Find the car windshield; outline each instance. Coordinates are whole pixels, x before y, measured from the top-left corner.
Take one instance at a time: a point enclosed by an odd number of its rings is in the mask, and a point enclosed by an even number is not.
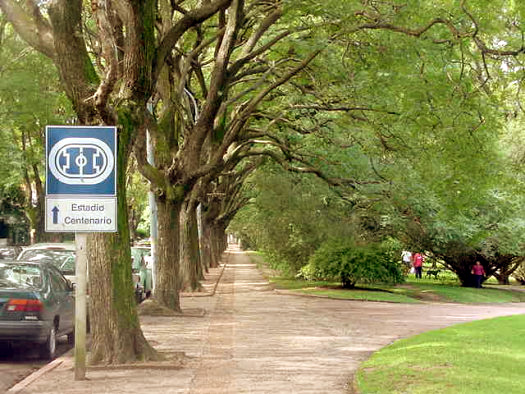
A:
[[[18,259],[21,260],[28,261],[49,262],[61,271],[62,274],[67,275],[73,275],[75,272],[75,253],[74,251],[58,249],[29,249],[22,252]]]
[[[37,289],[42,287],[42,272],[40,267],[32,265],[22,264],[10,264],[0,263],[0,288],[8,289],[33,288]]]

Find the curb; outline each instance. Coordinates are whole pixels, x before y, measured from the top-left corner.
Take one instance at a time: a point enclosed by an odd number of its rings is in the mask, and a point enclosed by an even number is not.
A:
[[[73,355],[74,349],[71,349],[63,355],[47,364],[41,368],[31,374],[7,390],[7,393],[19,393],[32,383],[48,372],[53,370],[61,365],[69,358]]]
[[[223,265],[220,273],[214,286],[213,290],[210,295],[210,296],[214,296],[216,292],[216,290],[221,279],[225,269],[229,261],[230,257],[230,253],[228,253],[226,260]]]
[[[210,297],[214,296],[219,283],[230,258],[229,253],[224,262],[219,263],[219,265],[220,271],[216,279],[212,289],[211,292],[182,292],[180,293],[180,297],[191,297],[189,298],[196,297]]]

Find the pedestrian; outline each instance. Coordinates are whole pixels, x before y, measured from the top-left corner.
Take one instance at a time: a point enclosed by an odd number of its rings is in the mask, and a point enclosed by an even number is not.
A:
[[[402,270],[404,275],[407,275],[412,270],[412,266],[411,262],[412,258],[412,253],[409,251],[404,250],[401,254],[402,262]]]
[[[424,261],[424,257],[422,253],[416,252],[412,257],[412,264],[414,268],[415,272],[415,276],[417,280],[422,278],[422,266]]]
[[[402,257],[402,261],[405,265],[409,266],[411,262],[412,257],[412,253],[409,251],[404,250],[401,255]]]
[[[481,284],[484,276],[485,276],[485,272],[483,267],[480,262],[481,261],[476,261],[474,267],[473,265],[472,270],[471,272],[474,277],[476,286],[476,288],[482,288]]]

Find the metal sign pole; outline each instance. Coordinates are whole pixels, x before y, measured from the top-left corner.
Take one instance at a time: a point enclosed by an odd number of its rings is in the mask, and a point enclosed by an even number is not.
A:
[[[152,277],[152,292],[154,296],[157,279],[156,273],[157,263],[157,250],[158,228],[158,221],[157,217],[158,213],[157,206],[155,199],[154,193],[150,190],[148,194],[150,210],[150,235],[151,245]],[[147,130],[147,159],[148,163],[154,166],[155,165],[153,144],[151,138],[150,132]],[[149,103],[148,107],[152,113],[152,108],[149,108]]]
[[[74,352],[75,358],[75,380],[86,380],[86,334],[87,300],[87,238],[88,233],[75,233],[76,253],[76,283],[75,306],[75,348]]]

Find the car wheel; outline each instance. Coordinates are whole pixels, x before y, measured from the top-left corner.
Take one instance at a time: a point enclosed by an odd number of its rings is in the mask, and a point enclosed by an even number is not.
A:
[[[53,326],[50,331],[48,338],[44,344],[42,344],[41,352],[41,356],[42,358],[47,360],[51,360],[55,358],[56,350],[56,330],[55,326]]]

